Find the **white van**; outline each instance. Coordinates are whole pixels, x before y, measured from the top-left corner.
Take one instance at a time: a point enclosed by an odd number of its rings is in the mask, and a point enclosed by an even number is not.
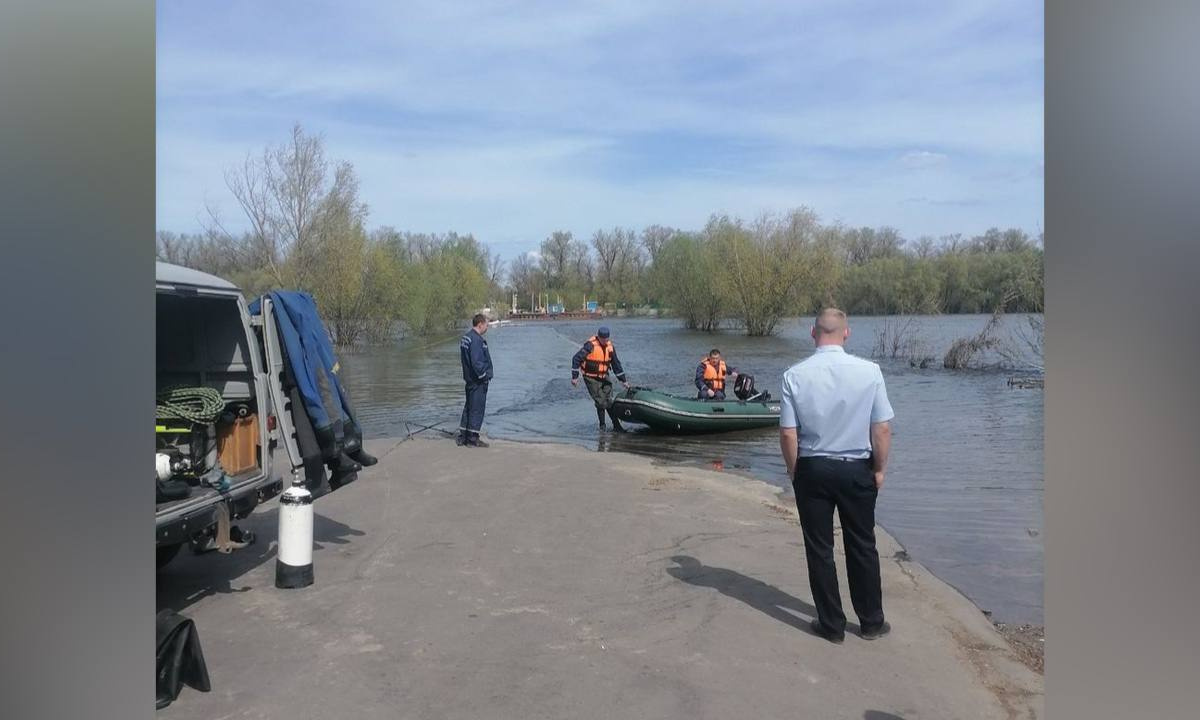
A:
[[[249,515],[257,505],[276,495],[295,474],[303,472],[304,463],[298,448],[291,404],[281,387],[284,376],[282,353],[269,298],[264,299],[261,316],[251,316],[239,288],[221,278],[181,266],[156,263],[156,388],[182,387],[195,394],[209,388],[219,393],[221,419],[207,424],[180,419],[156,420],[156,468],[159,484],[156,496],[156,538],[158,567],[168,563],[185,543],[197,551],[216,548],[227,552],[253,539],[241,531],[231,522]],[[218,450],[222,456],[216,474],[221,482],[211,482],[212,459]]]

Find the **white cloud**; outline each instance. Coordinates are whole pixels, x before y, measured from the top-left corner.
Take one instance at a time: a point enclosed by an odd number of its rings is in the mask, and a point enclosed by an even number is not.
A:
[[[922,150],[920,151],[910,151],[901,156],[900,163],[904,166],[911,169],[921,169],[939,166],[945,164],[949,159],[946,154]]]

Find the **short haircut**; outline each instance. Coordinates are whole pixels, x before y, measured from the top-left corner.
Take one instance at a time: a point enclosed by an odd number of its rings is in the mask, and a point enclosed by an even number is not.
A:
[[[709,357],[713,357],[717,356],[721,354],[719,349],[715,348],[713,348],[709,353]]]
[[[481,313],[473,315],[472,322],[472,326],[474,327],[479,325],[487,321],[487,316]]]
[[[822,310],[815,320],[815,327],[820,333],[828,335],[837,333],[843,331],[847,326],[847,317],[845,312],[836,308],[830,307]]]

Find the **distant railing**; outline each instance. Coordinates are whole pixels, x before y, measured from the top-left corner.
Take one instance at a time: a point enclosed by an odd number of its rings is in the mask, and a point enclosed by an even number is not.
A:
[[[554,320],[591,319],[605,316],[604,312],[600,310],[592,312],[580,310],[551,313],[549,312],[530,312],[524,311],[510,312],[504,317],[511,320]]]

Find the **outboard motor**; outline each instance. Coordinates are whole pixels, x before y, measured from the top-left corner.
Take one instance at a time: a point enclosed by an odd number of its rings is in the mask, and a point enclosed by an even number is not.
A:
[[[737,398],[744,401],[749,399],[756,395],[754,385],[754,376],[746,374],[738,374],[734,384],[734,393]]]

